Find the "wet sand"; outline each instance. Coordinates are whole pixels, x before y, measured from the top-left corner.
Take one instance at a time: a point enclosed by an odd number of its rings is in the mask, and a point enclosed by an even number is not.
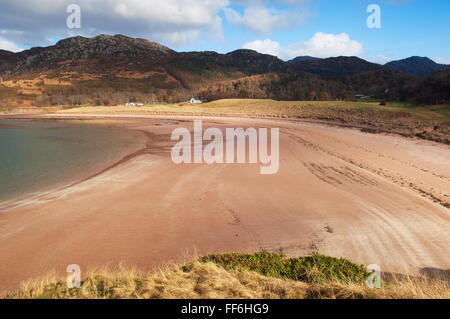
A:
[[[280,169],[277,175],[259,175],[260,164],[189,164],[175,165],[170,159],[170,134],[175,127],[193,128],[192,117],[136,117],[118,125],[145,131],[149,139],[147,147],[88,179],[42,197],[26,205],[0,212],[0,291],[17,288],[21,281],[41,276],[52,270],[63,272],[69,264],[79,264],[83,270],[96,266],[130,264],[145,269],[152,269],[170,261],[181,262],[190,255],[229,251],[251,252],[265,250],[296,256],[317,253],[346,258],[365,265],[377,264],[385,271],[415,274],[425,268],[450,269],[450,146],[442,144],[397,136],[363,133],[358,130],[297,121],[220,118],[203,118],[204,127],[280,127]]]

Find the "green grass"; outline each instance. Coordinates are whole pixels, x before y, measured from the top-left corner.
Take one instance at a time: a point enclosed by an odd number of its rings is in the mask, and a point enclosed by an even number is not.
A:
[[[283,255],[274,253],[262,252],[261,253],[251,254],[234,253],[215,255],[210,255],[200,258],[200,262],[212,262],[228,270],[245,270],[257,272],[265,276],[280,278],[311,283],[321,283],[334,280],[346,282],[362,283],[369,275],[364,266],[355,264],[345,259],[340,259],[319,255],[297,258],[288,258]]]

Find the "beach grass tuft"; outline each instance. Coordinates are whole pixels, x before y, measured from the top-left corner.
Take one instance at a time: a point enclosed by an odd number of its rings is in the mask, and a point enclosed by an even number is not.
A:
[[[87,273],[82,280],[80,288],[68,288],[65,279],[57,276],[53,273],[41,279],[24,283],[21,289],[6,295],[5,298],[24,299],[187,299],[241,298],[246,299],[343,299],[387,298],[402,299],[450,298],[450,285],[448,281],[423,277],[393,276],[378,289],[368,287],[364,280],[368,274],[363,267],[346,260],[318,255],[299,258],[288,258],[282,255],[262,252],[255,254],[241,254],[233,253],[201,257],[182,266],[175,266],[152,273],[146,273],[130,267],[108,268],[100,269]]]

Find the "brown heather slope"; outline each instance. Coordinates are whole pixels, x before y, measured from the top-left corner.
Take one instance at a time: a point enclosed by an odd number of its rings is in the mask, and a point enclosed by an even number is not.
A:
[[[75,37],[62,40],[52,46],[34,48],[17,53],[0,51],[0,75],[6,85],[0,85],[0,105],[21,105],[25,102],[38,106],[102,104],[100,105],[115,105],[131,101],[154,102],[176,102],[185,101],[195,95],[211,100],[223,98],[269,98],[279,100],[355,100],[355,93],[393,101],[397,100],[436,104],[449,103],[447,90],[450,82],[447,75],[422,78],[413,74],[399,71],[354,57],[340,57],[325,59],[283,61],[276,57],[249,50],[238,50],[225,54],[213,52],[177,52],[159,44],[143,39],[137,39],[119,35],[101,35],[91,38]],[[1,88],[5,86],[16,89],[15,96],[3,96]],[[33,90],[29,88],[20,81],[33,81]]]

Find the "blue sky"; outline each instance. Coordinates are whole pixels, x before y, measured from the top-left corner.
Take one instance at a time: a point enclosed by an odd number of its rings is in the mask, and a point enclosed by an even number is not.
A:
[[[286,60],[299,55],[310,55],[324,57],[342,55],[355,55],[373,61],[381,63],[414,55],[427,56],[441,63],[450,63],[450,0],[281,0],[276,1],[256,0],[99,0],[95,1],[81,0],[65,1],[41,0],[39,6],[32,0],[0,1],[0,48],[16,51],[39,45],[50,45],[62,38],[74,35],[93,36],[102,33],[113,34],[120,33],[131,36],[141,37],[161,43],[179,51],[200,51],[209,50],[223,53],[242,48],[248,48],[275,55]],[[66,8],[69,3],[79,4],[81,11],[81,29],[68,29],[66,25]],[[377,4],[381,9],[381,29],[369,29],[366,22],[369,15],[366,11],[368,4]]]

